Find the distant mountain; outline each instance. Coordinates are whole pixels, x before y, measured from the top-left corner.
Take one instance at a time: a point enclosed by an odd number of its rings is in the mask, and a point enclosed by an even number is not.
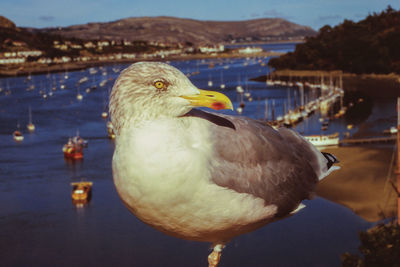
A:
[[[99,39],[132,41],[139,40],[153,42],[199,44],[207,44],[239,42],[272,41],[302,39],[307,36],[314,36],[316,33],[312,28],[295,24],[283,19],[275,18],[269,18],[241,21],[203,21],[170,17],[146,17],[134,18],[132,17],[111,22],[103,23],[91,23],[66,27],[37,29],[29,29],[32,31],[36,31],[60,35],[66,37],[72,37],[82,39],[100,40]]]

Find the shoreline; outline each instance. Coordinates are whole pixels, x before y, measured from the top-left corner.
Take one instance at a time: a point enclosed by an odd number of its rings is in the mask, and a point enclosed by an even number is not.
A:
[[[149,58],[127,59],[114,60],[96,61],[76,62],[66,63],[50,64],[50,65],[34,63],[28,63],[9,67],[4,69],[0,68],[0,78],[23,76],[49,73],[69,71],[80,70],[93,67],[116,64],[133,63],[141,61],[167,61],[178,60],[180,61],[198,59],[213,59],[236,58],[259,57],[281,56],[284,53],[267,51],[267,52],[249,54],[229,53],[225,53],[216,55],[198,54],[178,56],[173,56],[162,58]]]
[[[329,71],[315,70],[287,70],[277,70],[271,73],[271,77],[287,81],[291,80],[314,83],[321,81],[321,77],[324,77],[325,84],[328,84],[330,79],[334,81],[342,77],[343,85],[342,89],[348,92],[355,92],[359,91],[364,93],[373,98],[392,97],[400,97],[400,75],[392,73],[388,74],[359,74],[347,73],[340,70]],[[263,75],[251,79],[252,81],[265,82],[268,76]]]

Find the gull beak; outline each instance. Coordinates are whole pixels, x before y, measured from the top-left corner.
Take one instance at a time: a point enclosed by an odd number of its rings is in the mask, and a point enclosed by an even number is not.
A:
[[[179,96],[189,101],[192,106],[206,107],[214,109],[214,110],[229,109],[233,110],[233,106],[232,103],[229,98],[225,95],[221,93],[214,91],[203,90],[199,89],[200,94],[194,95],[187,95]]]

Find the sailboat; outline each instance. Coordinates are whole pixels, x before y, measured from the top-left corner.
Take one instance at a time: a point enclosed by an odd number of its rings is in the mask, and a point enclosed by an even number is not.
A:
[[[236,110],[238,114],[242,114],[243,110],[245,106],[244,100],[243,97],[243,90],[239,90],[240,102],[239,107],[236,108]]]
[[[102,118],[104,119],[108,118],[107,106],[105,93],[103,93],[103,109],[104,109],[102,113],[101,114]]]
[[[16,129],[13,133],[13,139],[17,142],[22,142],[24,139],[24,137],[22,133],[19,129],[20,127],[18,122],[17,127],[17,131]]]
[[[244,95],[250,103],[251,102],[253,101],[253,99],[250,92],[249,93],[248,86],[248,78],[246,75],[245,90]]]
[[[34,132],[35,130],[35,125],[32,123],[32,119],[31,106],[29,106],[29,123],[27,124],[27,128],[30,133]]]
[[[108,121],[106,125],[108,134],[108,137],[111,139],[115,139],[115,135],[113,126],[111,122],[112,121]]]
[[[211,74],[209,74],[208,86],[211,87],[213,86],[213,83],[211,79]]]
[[[69,78],[68,71],[67,69],[64,74],[64,78],[65,80]]]
[[[79,84],[77,88],[78,93],[76,97],[77,99],[77,100],[81,101],[83,98],[82,94],[80,93],[80,89]]]
[[[225,84],[223,82],[223,72],[221,69],[221,82],[220,87],[221,89],[225,89]]]

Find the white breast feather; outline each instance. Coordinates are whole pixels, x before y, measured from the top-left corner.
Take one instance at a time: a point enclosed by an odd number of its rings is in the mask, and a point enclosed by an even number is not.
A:
[[[264,200],[252,196],[248,194],[240,194],[232,190],[218,186],[210,180],[209,160],[212,156],[213,150],[213,144],[204,121],[192,118],[182,118],[178,120],[161,120],[149,123],[137,128],[128,128],[124,129],[117,143],[113,161],[113,170],[116,187],[122,199],[139,218],[145,222],[152,225],[160,230],[179,237],[202,241],[212,241],[234,228],[238,229],[248,224],[271,218],[275,213],[277,208],[273,205],[265,206]]]

